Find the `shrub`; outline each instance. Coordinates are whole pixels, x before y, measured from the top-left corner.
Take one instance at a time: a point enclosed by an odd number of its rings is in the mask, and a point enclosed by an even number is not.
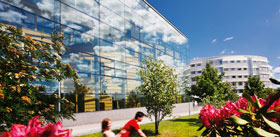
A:
[[[229,101],[223,106],[219,109],[211,105],[205,105],[200,112],[199,117],[203,125],[199,130],[206,126],[206,128],[202,134],[202,136],[249,136],[247,137],[254,136],[276,136],[280,135],[280,126],[277,124],[280,124],[280,94],[279,90],[277,94],[272,94],[266,99],[259,98],[255,95],[250,97],[250,93],[244,92],[242,97],[240,97],[238,101],[234,103]],[[274,82],[277,83],[278,81]]]

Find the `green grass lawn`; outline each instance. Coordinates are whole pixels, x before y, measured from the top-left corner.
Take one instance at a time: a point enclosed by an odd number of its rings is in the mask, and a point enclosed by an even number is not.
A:
[[[192,116],[187,116],[169,120],[164,121],[160,122],[159,131],[160,135],[158,135],[158,136],[154,134],[154,123],[147,124],[141,125],[140,126],[144,133],[149,137],[195,137],[199,136],[202,132],[204,130],[198,131],[197,130],[201,125],[201,123],[198,118],[198,115],[190,115]],[[96,133],[94,134],[82,136],[83,137],[102,137],[102,134],[100,133]],[[117,133],[121,130],[114,130],[115,133]],[[140,137],[137,135],[133,136],[136,137]]]

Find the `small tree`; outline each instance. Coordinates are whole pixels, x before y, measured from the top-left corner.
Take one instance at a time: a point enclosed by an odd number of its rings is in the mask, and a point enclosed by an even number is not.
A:
[[[214,102],[226,101],[230,99],[236,99],[237,94],[236,93],[231,91],[231,88],[228,82],[222,82],[222,77],[224,76],[224,72],[221,72],[221,74],[218,74],[218,70],[211,66],[209,62],[207,62],[205,67],[202,72],[202,75],[196,77],[197,81],[196,85],[194,85],[192,86],[190,91],[189,94],[193,96],[194,100],[198,102],[202,102],[204,98],[208,99],[208,101],[203,101],[209,103],[210,101],[210,104],[214,105],[223,104],[221,103],[216,103]],[[219,100],[214,100],[217,99]]]
[[[262,92],[264,92],[264,88],[265,86],[262,81],[261,82],[259,76],[251,76],[251,74],[248,78],[248,80],[245,85],[244,88],[244,92],[246,92],[250,94],[251,96],[255,94],[259,97],[263,98],[263,97],[259,95],[262,95]]]
[[[12,124],[16,123],[27,124],[32,117],[36,115],[44,116],[47,121],[54,122],[59,119],[64,118],[73,118],[73,112],[74,108],[73,104],[64,98],[59,98],[56,94],[46,95],[44,84],[33,84],[36,82],[60,81],[67,78],[74,79],[75,92],[85,92],[88,90],[85,85],[81,84],[77,75],[77,72],[73,71],[69,64],[68,65],[62,64],[60,55],[63,51],[64,47],[63,40],[63,36],[53,32],[51,36],[52,40],[52,44],[32,40],[34,39],[27,35],[24,36],[22,30],[19,30],[14,27],[0,24],[0,131],[7,130]],[[55,103],[59,102],[64,106],[59,113],[55,108]]]
[[[173,69],[164,64],[163,61],[154,60],[152,57],[147,58],[149,59],[144,59],[142,64],[142,68],[139,73],[141,77],[142,83],[142,84],[139,88],[142,93],[144,96],[146,108],[149,116],[154,116],[155,122],[155,130],[156,134],[159,134],[158,129],[160,121],[163,120],[164,117],[172,114],[173,105],[172,105],[175,101],[176,97],[178,94],[177,88],[178,84],[176,81],[177,77],[178,76],[173,74]]]

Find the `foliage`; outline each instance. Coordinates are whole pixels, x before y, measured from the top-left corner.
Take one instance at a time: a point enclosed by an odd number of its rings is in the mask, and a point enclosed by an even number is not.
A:
[[[163,63],[163,61],[154,60],[152,57],[147,58],[149,59],[144,59],[142,65],[143,65],[139,73],[141,77],[142,82],[142,86],[138,87],[142,94],[143,94],[145,101],[146,108],[149,116],[154,116],[155,122],[155,131],[157,135],[158,133],[158,129],[160,121],[163,120],[164,117],[172,114],[173,105],[172,105],[176,100],[177,95],[178,97],[177,85],[178,87],[177,79],[177,75],[173,75],[173,69]]]
[[[11,127],[11,131],[9,132],[3,132],[1,137],[42,137],[46,136],[57,137],[70,137],[71,133],[71,129],[63,129],[62,123],[63,122],[59,121],[55,124],[48,124],[44,126],[41,126],[41,121],[37,118],[39,118],[39,116],[35,116],[29,122],[28,126],[27,126],[20,124],[15,124]]]
[[[56,94],[47,95],[43,84],[33,84],[36,83],[60,81],[67,78],[70,78],[74,80],[75,92],[86,92],[88,89],[80,81],[75,70],[74,72],[68,63],[68,65],[62,64],[60,54],[64,53],[63,35],[59,35],[55,31],[51,34],[51,38],[52,43],[46,43],[33,40],[30,36],[23,34],[22,30],[19,30],[14,27],[1,24],[0,27],[0,78],[0,131],[7,130],[12,124],[17,123],[26,124],[33,116],[38,115],[44,116],[47,121],[54,122],[58,119],[65,118],[73,118],[73,105],[74,104],[63,98],[59,98]],[[55,103],[59,102],[64,106],[59,113],[55,108]]]
[[[258,92],[257,96],[261,98],[266,98],[270,95],[272,94],[276,94],[277,92],[278,91],[272,88],[266,88],[262,91],[264,92]]]
[[[248,80],[245,85],[244,88],[244,92],[246,92],[250,94],[252,97],[255,93],[258,97],[262,97],[260,96],[259,96],[262,91],[263,93],[264,89],[265,86],[261,80],[260,82],[260,77],[255,75],[256,76],[253,76],[249,75]]]
[[[280,90],[278,93],[270,95],[267,99],[258,98],[255,94],[252,97],[248,92],[244,92],[242,97],[235,103],[227,102],[226,105],[221,107],[221,109],[218,109],[211,105],[207,105],[203,107],[200,113],[200,119],[203,124],[203,126],[199,129],[200,131],[203,127],[207,127],[202,134],[202,136],[243,136],[248,137],[261,136],[265,136],[272,137],[280,135],[280,126],[277,124],[280,124]]]
[[[141,97],[141,93],[136,87],[136,89],[129,92],[128,95],[127,100],[127,104],[126,102],[127,107],[129,107],[133,108],[143,106],[144,101],[143,103],[142,99],[143,100]]]
[[[213,102],[213,105],[217,105],[220,106],[220,103],[217,102],[223,101],[224,102],[230,99],[236,99],[237,94],[233,92],[231,92],[231,88],[228,82],[222,82],[222,77],[224,76],[224,72],[223,72],[220,74],[218,74],[218,70],[211,66],[209,62],[207,62],[205,67],[202,72],[202,75],[196,77],[197,80],[196,85],[194,85],[192,86],[190,91],[189,94],[193,96],[194,100],[198,102],[202,102],[204,98],[204,102]],[[217,99],[219,100],[214,100]]]
[[[212,96],[208,96],[202,99],[202,103],[201,103],[203,106],[209,104],[210,104],[218,108],[220,108],[222,106],[229,100],[233,102],[236,102],[239,98],[239,97],[236,93],[235,91],[230,91],[229,90],[228,95],[227,97],[229,98],[222,97],[225,95],[215,94]]]
[[[175,119],[165,120],[161,122],[161,127],[160,125],[159,130],[160,134],[158,135],[154,134],[154,128],[152,123],[140,125],[141,128],[145,134],[149,137],[195,137],[199,136],[202,132],[201,131],[197,132],[194,132],[195,130],[201,126],[201,124],[198,118],[198,115],[190,115],[192,116],[188,116],[180,117]],[[80,137],[103,137],[102,133],[94,133],[96,134],[85,135]],[[113,132],[117,134],[121,130],[113,130]],[[139,137],[139,135],[137,133],[136,135],[132,137]]]

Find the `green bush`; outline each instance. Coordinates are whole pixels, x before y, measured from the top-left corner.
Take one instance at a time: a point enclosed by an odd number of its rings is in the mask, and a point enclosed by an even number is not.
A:
[[[47,95],[45,89],[45,85],[41,84],[35,84],[33,83],[48,82],[53,82],[60,81],[67,78],[70,78],[74,80],[75,92],[86,92],[88,89],[80,82],[76,71],[73,71],[70,65],[63,64],[60,56],[65,48],[63,42],[63,35],[59,35],[54,31],[51,35],[51,44],[33,40],[30,36],[23,34],[22,30],[17,29],[14,27],[0,24],[0,131],[8,130],[8,129],[12,124],[17,123],[26,124],[33,116],[38,115],[43,116],[48,121],[53,122],[62,118],[73,118],[73,105],[74,104],[63,98],[59,98],[56,94]],[[55,108],[58,101],[64,106],[59,113]]]

